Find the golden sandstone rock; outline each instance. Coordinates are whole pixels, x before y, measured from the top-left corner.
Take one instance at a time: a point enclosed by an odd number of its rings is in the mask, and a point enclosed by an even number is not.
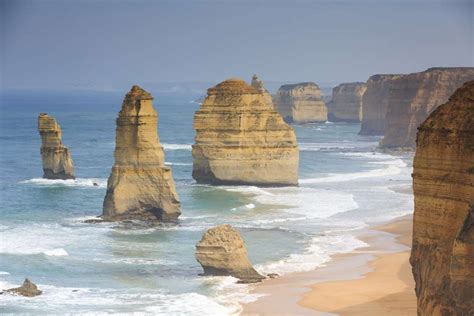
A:
[[[72,159],[69,150],[62,143],[62,133],[59,125],[53,117],[49,116],[45,113],[41,113],[38,118],[38,129],[42,140],[41,151],[43,170],[44,173],[43,178],[52,179],[75,179],[75,173]]]
[[[337,121],[346,122],[360,122],[362,119],[362,98],[367,88],[366,83],[356,82],[354,83],[344,83],[337,86],[332,90],[332,99],[328,108],[329,112],[328,116],[330,121],[339,122]]]
[[[384,137],[380,143],[381,147],[392,148],[414,148],[415,144],[416,134],[418,126],[428,117],[428,115],[440,105],[446,102],[451,94],[464,83],[474,79],[474,68],[431,68],[423,72],[406,75],[392,81],[390,89],[390,94],[387,105],[386,122]]]
[[[256,74],[254,74],[252,78],[251,85],[254,88],[260,92],[264,95],[265,102],[272,107],[273,107],[273,103],[272,98],[269,92],[264,86],[264,84],[262,80],[258,78]]]
[[[196,131],[195,144],[192,149],[193,161],[193,178],[199,183],[224,184],[245,184],[271,186],[298,185],[298,171],[299,153],[294,130],[285,123],[280,115],[266,102],[263,94],[240,79],[229,79],[209,89],[207,97],[194,117],[194,127]]]
[[[274,107],[282,116],[286,121],[299,123],[314,122],[327,122],[327,108],[321,97],[321,93],[318,85],[312,82],[284,85],[280,87],[273,101]]]
[[[137,86],[133,86],[131,90],[126,96],[123,102],[122,108],[117,119],[116,136],[115,163],[108,181],[107,190],[103,207],[103,219],[110,220],[138,219],[143,220],[175,220],[180,214],[180,204],[173,180],[171,169],[164,165],[164,153],[159,141],[157,130],[157,113],[153,107],[152,102],[153,98],[149,93]]]
[[[416,292],[418,300],[418,315],[472,315],[474,308],[474,136],[474,81],[470,81],[456,91],[446,104],[439,106],[418,129],[416,153],[414,160],[413,183],[415,202],[413,237],[413,245],[410,260],[416,284]]]
[[[223,276],[228,275],[238,278],[243,283],[250,283],[259,282],[265,278],[254,269],[248,258],[244,242],[238,232],[228,224],[215,227],[207,230],[200,241],[196,244],[196,259],[202,265],[205,275],[219,275]]]
[[[17,295],[19,295],[27,297],[34,297],[42,294],[42,291],[38,289],[38,287],[32,282],[27,278],[26,278],[21,286],[16,288],[7,289],[5,292]]]

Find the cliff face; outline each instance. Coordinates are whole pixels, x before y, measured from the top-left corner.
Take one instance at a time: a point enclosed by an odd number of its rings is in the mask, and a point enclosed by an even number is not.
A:
[[[238,79],[229,79],[208,90],[208,94],[201,107],[195,114],[194,127],[196,131],[195,144],[192,151],[193,157],[193,178],[199,183],[224,184],[245,184],[269,186],[277,185],[296,185],[298,181],[298,168],[299,154],[295,134],[292,128],[287,125],[279,114],[265,102],[264,94]]]
[[[301,83],[281,86],[277,92],[273,101],[275,109],[281,114],[285,121],[298,123],[313,122],[323,122],[327,121],[327,108],[324,102],[322,101],[319,86],[311,82],[307,82],[305,83]]]
[[[366,83],[361,83],[358,82],[354,83],[344,83],[333,88],[331,104],[327,107],[329,112],[328,116],[329,120],[335,122],[339,121],[348,122],[360,122],[362,119],[362,98],[367,88]]]
[[[263,94],[265,102],[266,103],[270,106],[273,107],[273,103],[272,98],[269,92],[265,87],[263,81],[257,77],[258,76],[254,74],[252,78],[251,85],[252,87]]]
[[[383,135],[385,130],[385,121],[391,84],[393,80],[401,77],[403,75],[379,74],[370,77],[367,82],[367,88],[362,98],[362,120],[361,129],[359,133],[361,135]]]
[[[159,141],[157,130],[157,114],[152,104],[153,97],[149,93],[137,86],[133,86],[131,90],[126,96],[123,102],[122,108],[117,119],[116,135],[115,162],[108,180],[107,191],[103,207],[103,219],[108,220],[138,219],[143,220],[174,220],[180,215],[180,203],[176,192],[171,170],[164,165],[164,153]]]
[[[406,75],[393,81],[387,107],[386,120],[386,126],[384,137],[381,142],[381,147],[395,148],[398,147],[415,147],[415,143],[417,128],[428,116],[428,115],[440,105],[446,102],[451,94],[464,83],[470,80],[474,80],[474,68],[432,68],[423,72]]]
[[[474,310],[474,142],[474,80],[456,91],[446,104],[439,106],[419,128],[414,162],[413,183],[415,201],[413,245],[410,259],[416,284],[416,292],[418,300],[418,315],[471,315]]]
[[[41,152],[43,168],[43,178],[50,179],[75,179],[75,173],[72,159],[69,150],[62,143],[62,135],[61,128],[54,118],[49,116],[45,113],[41,113],[38,118],[38,128],[41,138],[42,143],[41,148]]]

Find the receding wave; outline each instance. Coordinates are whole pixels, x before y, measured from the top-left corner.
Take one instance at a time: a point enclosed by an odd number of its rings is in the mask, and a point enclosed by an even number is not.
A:
[[[107,188],[107,179],[99,178],[79,178],[66,180],[52,179],[35,178],[19,182],[25,184],[43,186],[55,186],[78,187],[86,187]]]
[[[161,143],[161,144],[165,150],[192,150],[192,145],[190,144],[175,144]]]

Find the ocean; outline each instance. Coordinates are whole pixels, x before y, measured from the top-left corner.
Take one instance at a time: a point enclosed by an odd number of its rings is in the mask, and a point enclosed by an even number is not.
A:
[[[23,92],[3,96],[0,115],[0,289],[19,286],[27,276],[43,290],[43,295],[33,298],[5,295],[0,298],[0,312],[32,314],[105,313],[142,313],[174,315],[225,315],[239,313],[241,304],[259,298],[248,292],[252,285],[236,284],[233,277],[205,277],[198,275],[203,271],[194,257],[195,246],[206,229],[227,222],[238,229],[246,243],[250,259],[258,271],[264,274],[271,273],[286,274],[298,271],[308,271],[328,263],[332,254],[348,252],[365,244],[354,235],[370,225],[410,213],[414,210],[411,189],[412,154],[393,155],[376,151],[379,137],[359,136],[360,123],[322,123],[294,125],[300,148],[300,187],[262,188],[250,186],[220,186],[198,185],[192,178],[193,115],[200,105],[192,101],[199,95],[181,93],[161,95],[150,91],[155,97],[154,103],[159,115],[158,128],[167,163],[172,168],[177,190],[181,200],[182,214],[178,223],[154,226],[113,223],[85,224],[85,220],[101,214],[107,179],[112,166],[115,141],[115,121],[124,96],[116,93],[43,93]],[[56,118],[63,131],[63,143],[70,149],[76,170],[77,180],[43,180],[40,152],[40,139],[37,129],[37,115],[45,111]]]

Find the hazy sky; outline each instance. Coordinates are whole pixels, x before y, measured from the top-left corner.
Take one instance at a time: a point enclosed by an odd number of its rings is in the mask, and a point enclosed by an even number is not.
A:
[[[251,74],[258,73],[263,80],[287,82],[307,81],[324,82],[364,81],[371,75],[377,73],[403,73],[420,71],[433,66],[474,66],[473,13],[473,1],[265,1],[186,1],[182,0],[156,1],[78,0],[44,1],[1,0],[1,40],[0,44],[2,85],[6,89],[11,87],[61,89],[76,87],[100,89],[114,89],[136,83],[187,82],[217,82],[232,76],[250,79]]]

